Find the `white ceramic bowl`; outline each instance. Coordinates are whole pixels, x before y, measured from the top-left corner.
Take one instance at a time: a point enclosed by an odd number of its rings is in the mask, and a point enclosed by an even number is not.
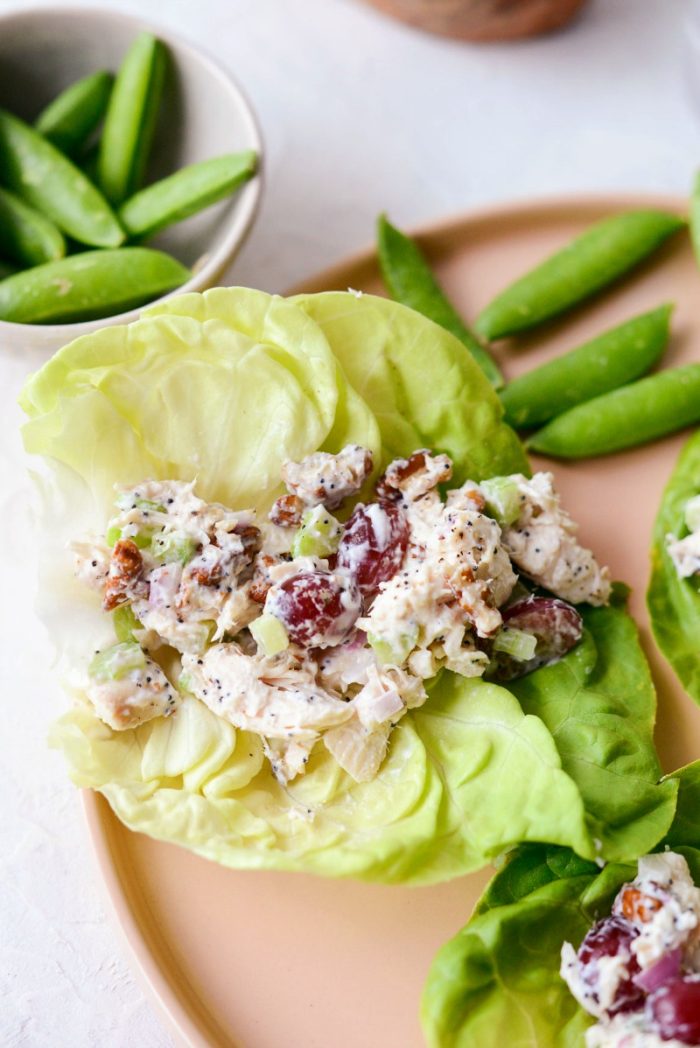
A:
[[[254,148],[262,158],[262,140],[252,109],[234,80],[211,59],[167,31],[132,16],[106,10],[51,7],[0,15],[0,105],[31,122],[46,104],[70,83],[103,67],[115,72],[133,39],[144,29],[154,33],[169,48],[170,62],[147,181],[159,178],[186,164],[228,152]],[[193,277],[175,293],[201,291],[216,284],[241,247],[255,217],[262,189],[261,173],[243,186],[233,197],[160,233],[147,245],[164,249],[193,270]],[[109,324],[126,323],[138,317],[138,309],[107,318],[63,325],[26,325],[0,321],[0,345],[53,351],[76,337]]]

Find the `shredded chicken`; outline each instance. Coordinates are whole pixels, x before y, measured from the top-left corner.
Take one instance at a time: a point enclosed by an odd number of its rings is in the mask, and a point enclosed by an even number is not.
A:
[[[120,679],[105,681],[89,678],[85,687],[85,692],[100,719],[114,730],[121,731],[136,727],[159,716],[168,715],[174,710],[178,702],[177,692],[171,685],[159,665],[146,656],[144,667],[132,671]]]
[[[586,602],[596,606],[607,604],[610,596],[611,586],[607,569],[600,567],[591,551],[581,546],[576,539],[577,527],[560,505],[559,498],[553,488],[553,476],[548,473],[538,473],[529,479],[520,474],[512,478],[520,487],[522,509],[516,522],[503,530],[503,544],[514,563],[533,581],[549,590],[557,596],[572,603]]]
[[[212,646],[201,658],[185,654],[182,661],[190,690],[214,712],[230,721],[235,727],[254,732],[269,738],[308,737],[347,720],[353,714],[348,704],[329,695],[317,685],[311,672],[298,665],[293,658],[282,656],[272,659],[253,659],[244,654],[239,645],[232,642]]]
[[[304,772],[314,745],[321,740],[349,775],[364,782],[376,775],[386,754],[392,729],[404,715],[428,701],[424,682],[444,669],[472,678],[497,665],[495,642],[518,580],[513,566],[564,599],[602,603],[610,592],[607,574],[575,540],[574,526],[560,507],[549,476],[503,478],[520,491],[520,518],[504,531],[488,512],[485,493],[472,481],[441,496],[439,486],[451,479],[452,461],[423,449],[390,464],[377,485],[378,500],[357,504],[344,525],[329,510],[358,494],[373,468],[369,450],[351,445],[335,456],[321,451],[282,467],[289,493],[276,501],[268,521],[257,522],[255,514],[204,501],[195,494],[193,481],[149,481],[119,490],[116,511],[103,538],[73,544],[77,576],[102,595],[104,610],[122,609],[134,639],[99,666],[99,679],[93,674],[87,692],[99,717],[120,730],[172,711],[175,692],[162,670],[145,652],[155,653],[180,687],[237,728],[259,734],[276,778],[285,784]],[[563,655],[579,638],[578,632],[555,644],[551,636],[567,607],[551,613],[552,599],[532,595],[520,630],[536,635],[536,658],[527,637],[528,660],[510,654],[509,679]],[[128,672],[122,673],[117,662],[124,655]]]
[[[330,510],[339,507],[344,500],[358,493],[372,470],[372,453],[366,449],[356,445],[349,445],[336,455],[320,452],[309,455],[300,462],[286,462],[282,469],[282,478],[292,495],[296,496],[304,505],[312,506],[320,503]]]

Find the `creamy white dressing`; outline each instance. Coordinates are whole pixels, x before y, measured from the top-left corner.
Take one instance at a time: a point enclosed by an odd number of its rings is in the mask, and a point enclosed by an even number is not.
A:
[[[258,520],[253,511],[237,511],[198,498],[194,482],[149,480],[118,491],[118,510],[105,528],[108,540],[89,538],[73,545],[77,575],[86,585],[103,593],[105,610],[127,610],[134,640],[146,651],[165,651],[180,687],[237,728],[260,734],[274,773],[284,784],[304,771],[313,747],[321,738],[343,769],[360,782],[376,775],[385,756],[392,729],[406,713],[426,702],[425,681],[444,668],[468,677],[482,675],[491,662],[485,646],[502,628],[501,608],[510,600],[517,580],[513,554],[497,522],[484,513],[484,497],[471,481],[441,497],[436,488],[452,475],[449,457],[422,451],[390,465],[379,484],[379,500],[363,504],[371,540],[345,545],[337,565],[333,551],[343,534],[326,512],[359,493],[372,467],[371,454],[364,448],[348,446],[336,456],[321,451],[282,468],[291,501],[270,521]],[[136,676],[89,685],[86,692],[98,715],[112,726],[131,726],[170,712],[173,687],[157,665],[147,688]],[[570,537],[574,527],[560,509],[549,478],[522,479],[525,524],[546,495],[549,526],[562,550],[580,549]],[[327,582],[309,626],[296,634],[288,597],[304,574]],[[394,528],[398,516],[409,543],[404,557],[390,562],[395,573],[362,597],[356,577],[368,560],[401,551]],[[317,538],[319,555],[292,556],[300,505],[304,510],[306,552]],[[606,576],[585,550],[589,582],[597,572],[601,600]],[[551,588],[568,575],[549,566]],[[522,535],[521,520],[509,530]]]
[[[517,521],[503,529],[503,542],[513,562],[528,577],[561,598],[575,604],[585,602],[594,605],[604,605],[609,601],[611,587],[608,570],[598,565],[591,551],[581,546],[576,539],[577,527],[561,506],[559,498],[553,487],[553,476],[549,473],[536,473],[531,479],[518,474],[510,478],[517,483],[520,492],[521,506]]]
[[[632,1012],[618,1015],[605,1024],[598,1023],[585,1032],[585,1048],[688,1048],[676,1039],[663,1040],[655,1033],[649,1030],[646,1018],[643,1013]]]
[[[132,670],[119,679],[108,681],[98,681],[88,675],[82,682],[84,691],[99,717],[114,730],[120,731],[135,727],[158,716],[168,716],[174,711],[179,701],[179,696],[158,664],[147,656],[144,667]]]
[[[700,573],[700,530],[691,533],[680,540],[671,534],[666,536],[667,549],[679,577],[688,578]]]
[[[672,853],[643,856],[639,861],[639,872],[634,884],[645,897],[658,901],[661,905],[654,913],[649,906],[650,916],[646,921],[635,921],[640,933],[631,946],[641,967],[648,968],[665,954],[678,947],[688,947],[690,952],[684,959],[693,961],[698,939],[697,933],[700,923],[700,889],[694,885],[685,858],[681,855]],[[619,902],[615,909],[617,913],[620,909]]]

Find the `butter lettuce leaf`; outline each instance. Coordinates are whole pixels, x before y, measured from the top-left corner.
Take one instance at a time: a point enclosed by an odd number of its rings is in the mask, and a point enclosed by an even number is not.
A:
[[[107,328],[69,344],[28,381],[21,401],[29,417],[24,429],[26,449],[47,459],[41,482],[44,613],[61,657],[59,671],[71,680],[112,628],[95,595],[75,581],[66,543],[91,531],[102,533],[112,505],[114,484],[136,483],[147,477],[194,479],[202,498],[265,511],[278,492],[281,462],[354,441],[372,448],[378,462],[429,445],[454,456],[458,480],[528,468],[520,444],[502,420],[501,405],[486,379],[458,341],[428,320],[393,302],[341,293],[287,300],[246,289],[219,289],[160,303],[131,326]],[[524,709],[507,689],[445,673],[433,682],[427,705],[407,715],[392,734],[388,757],[373,783],[354,784],[319,743],[304,775],[283,790],[272,777],[257,738],[234,728],[191,699],[174,715],[119,734],[98,721],[76,684],[69,685],[77,703],[53,731],[76,782],[102,791],[125,824],[238,868],[275,868],[416,884],[444,880],[480,867],[520,841],[565,845],[591,860],[598,852],[593,832],[606,820],[595,810],[592,824],[572,774],[567,771],[543,716]],[[652,813],[649,821],[660,836],[667,827]]]
[[[463,345],[439,326],[408,309],[397,310],[395,302],[375,296],[330,292],[296,297],[292,300],[321,326],[350,383],[376,415],[389,458],[406,454],[407,449],[426,447],[451,454],[455,464],[454,477],[457,483],[516,472],[531,473],[524,449],[513,430],[503,424],[501,403]]]
[[[518,847],[488,885],[468,924],[438,952],[431,966],[421,1000],[421,1020],[429,1048],[502,1048],[579,1048],[592,1018],[580,1008],[559,975],[561,946],[565,940],[578,946],[593,923],[607,914],[621,885],[635,876],[636,863],[610,864],[601,869],[573,854],[569,849],[538,844]],[[700,793],[700,761],[666,778],[678,788],[678,809],[667,836],[655,850],[670,846],[685,856],[695,881],[700,884],[700,824],[697,818],[697,804]]]
[[[601,855],[611,861],[624,861],[651,850],[667,831],[675,813],[677,785],[675,779],[659,783],[661,771],[653,741],[656,704],[655,689],[634,621],[618,602],[604,608],[581,607],[585,629],[581,642],[562,660],[509,684],[525,712],[538,716],[546,724],[555,740],[564,770],[577,783],[585,804],[591,835],[601,843]]]
[[[651,556],[652,566],[647,602],[653,631],[657,644],[677,675],[686,690],[696,702],[700,703],[700,593],[694,578],[680,578],[666,548],[666,536],[683,537],[687,532],[684,516],[685,505],[689,499],[700,492],[700,431],[690,438],[684,447],[663,494],[655,523]]]
[[[572,843],[579,850],[591,852],[582,804],[575,786],[561,770],[555,746],[540,721],[523,714],[514,698],[503,689],[473,681],[460,686],[453,677],[421,709],[405,717],[393,732],[388,756],[374,782],[357,784],[343,772],[321,744],[315,748],[305,774],[283,789],[272,776],[258,737],[235,729],[194,699],[186,699],[174,717],[151,722],[129,732],[114,732],[97,719],[86,704],[69,711],[54,727],[52,741],[63,749],[76,785],[100,789],[122,821],[133,829],[182,844],[225,865],[249,869],[280,869],[412,884],[436,882],[481,867],[519,840],[547,839]],[[528,781],[528,804],[516,804],[519,781]]]
[[[27,383],[20,403],[31,418],[24,428],[25,447],[31,452],[50,455],[75,471],[106,506],[112,504],[114,483],[131,484],[148,477],[196,478],[204,496],[235,506],[267,507],[280,487],[279,469],[285,458],[299,458],[324,445],[333,433],[365,443],[376,453],[380,452],[379,432],[371,412],[346,384],[323,331],[299,309],[284,299],[245,289],[216,291],[186,297],[188,314],[159,314],[155,307],[132,325],[111,327],[82,337],[60,351]]]

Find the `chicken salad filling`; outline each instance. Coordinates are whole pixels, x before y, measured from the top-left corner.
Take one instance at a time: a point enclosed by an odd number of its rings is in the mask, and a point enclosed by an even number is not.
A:
[[[586,1032],[586,1048],[659,1048],[663,1046],[700,1045],[700,889],[694,883],[684,856],[668,852],[641,857],[635,880],[622,886],[614,902],[611,915],[595,923],[577,950],[568,942],[562,948],[561,975],[582,1007],[599,1021]]]
[[[383,763],[392,728],[407,712],[427,701],[425,683],[444,668],[460,675],[507,681],[564,656],[581,638],[582,624],[574,603],[607,604],[610,594],[609,574],[576,539],[576,527],[560,505],[550,474],[516,475],[449,488],[452,460],[424,449],[391,463],[376,483],[371,498],[347,507],[367,487],[373,467],[371,452],[351,444],[334,456],[320,451],[281,469],[287,493],[276,500],[267,519],[200,499],[195,492],[196,481],[150,480],[118,491],[116,510],[103,537],[87,537],[73,544],[77,577],[101,594],[103,611],[113,615],[118,644],[96,653],[86,670],[83,690],[100,718],[117,731],[175,712],[183,694],[193,696],[237,728],[259,734],[276,777],[284,784],[302,773],[319,740],[356,781],[371,781]]]
[[[700,574],[700,495],[696,495],[686,502],[683,510],[685,528],[688,532],[682,538],[669,533],[666,537],[667,549],[677,573],[680,578],[688,578]]]

